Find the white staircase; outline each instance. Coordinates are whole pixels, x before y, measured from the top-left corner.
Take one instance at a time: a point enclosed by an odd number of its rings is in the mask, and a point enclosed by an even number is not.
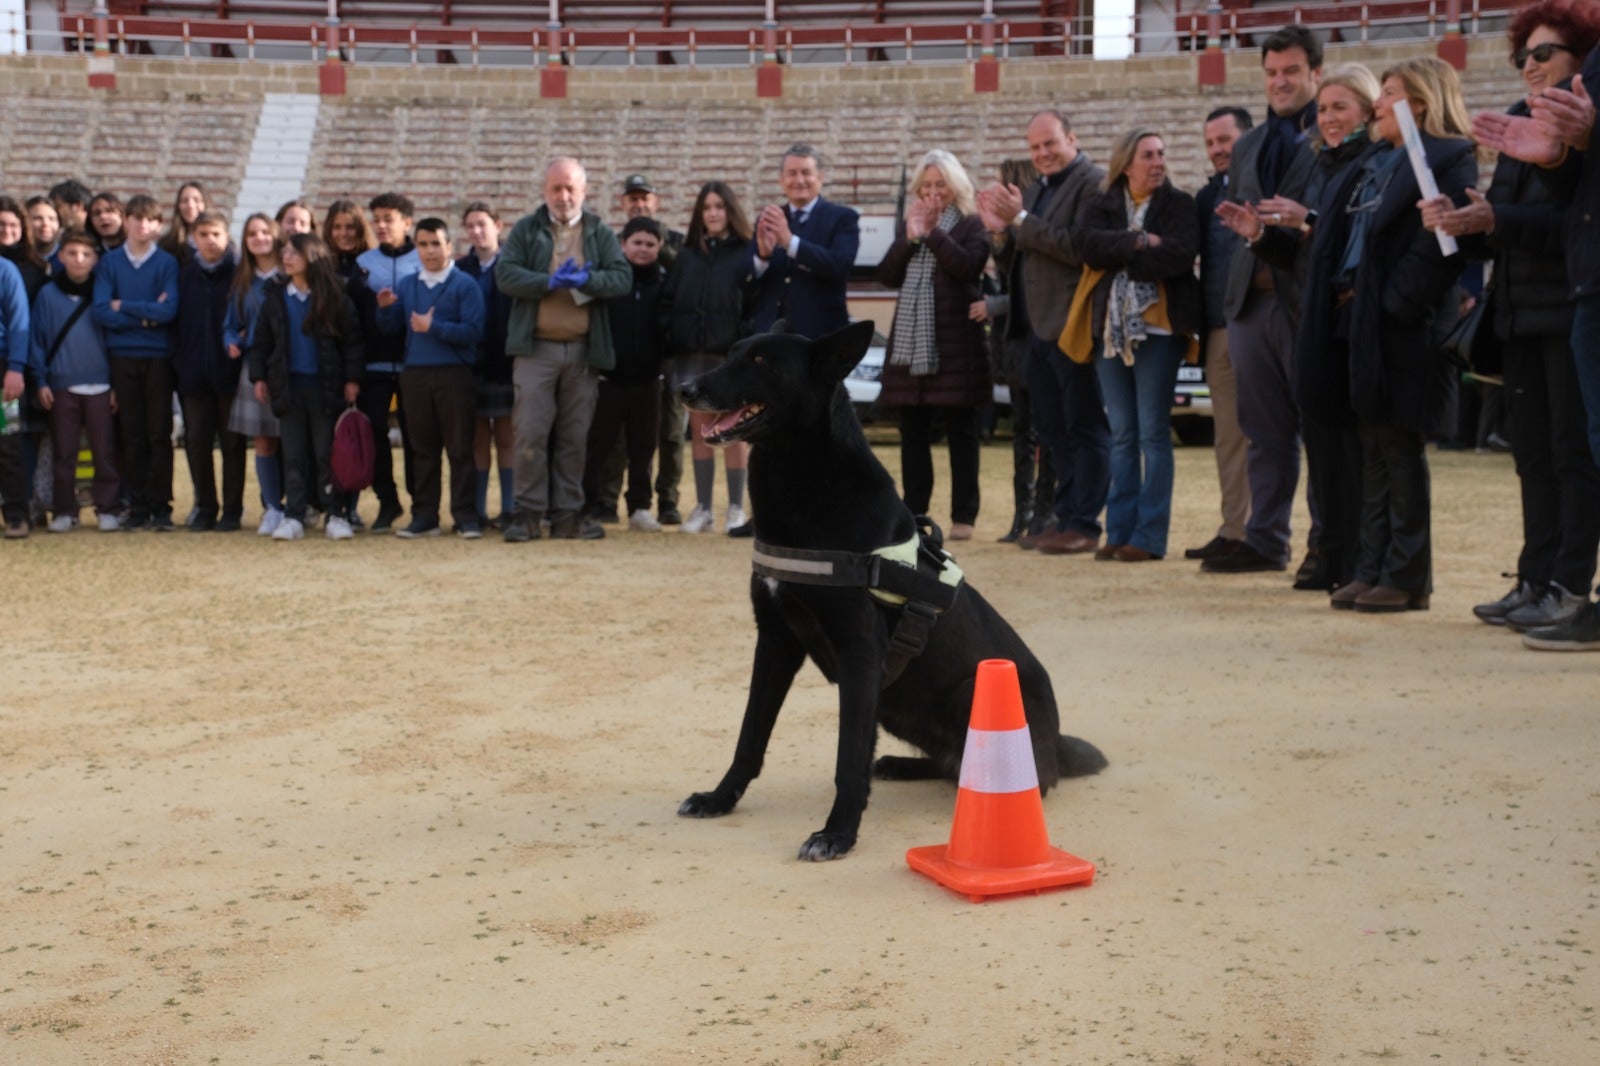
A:
[[[302,195],[320,108],[320,96],[308,94],[266,94],[237,199],[232,229],[236,240],[241,236],[244,221],[250,214],[261,211],[272,217],[281,205]]]

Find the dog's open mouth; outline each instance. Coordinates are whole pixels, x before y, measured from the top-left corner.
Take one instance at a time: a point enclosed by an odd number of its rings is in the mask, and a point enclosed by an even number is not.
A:
[[[764,404],[750,404],[726,413],[720,413],[714,422],[702,427],[701,432],[703,440],[708,444],[718,445],[745,439],[751,428],[758,424],[764,412]]]

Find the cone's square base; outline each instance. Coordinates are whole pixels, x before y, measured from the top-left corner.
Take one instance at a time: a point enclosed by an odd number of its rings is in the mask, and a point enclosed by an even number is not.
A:
[[[996,869],[980,869],[948,859],[948,844],[908,849],[905,859],[911,868],[975,902],[994,896],[1040,891],[1045,889],[1092,883],[1095,872],[1093,863],[1052,847],[1046,860],[1038,864]]]

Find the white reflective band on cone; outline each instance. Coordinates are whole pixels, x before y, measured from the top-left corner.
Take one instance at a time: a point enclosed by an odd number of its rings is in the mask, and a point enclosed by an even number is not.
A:
[[[968,730],[960,776],[960,787],[976,792],[1001,794],[1037,790],[1038,780],[1029,731],[1024,728],[1004,731]]]

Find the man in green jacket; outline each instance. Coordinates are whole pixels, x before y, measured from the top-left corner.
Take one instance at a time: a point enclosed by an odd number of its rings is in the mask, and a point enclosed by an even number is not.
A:
[[[600,302],[630,292],[632,272],[614,235],[598,215],[583,210],[588,177],[578,160],[561,156],[548,165],[544,185],[544,206],[518,221],[504,245],[494,272],[499,289],[512,298],[506,349],[513,358],[515,467],[515,513],[502,535],[507,542],[526,542],[540,537],[540,520],[548,514],[553,538],[598,539],[605,535],[601,525],[583,515],[582,479],[588,433],[598,394],[599,373],[616,365],[608,319]]]

